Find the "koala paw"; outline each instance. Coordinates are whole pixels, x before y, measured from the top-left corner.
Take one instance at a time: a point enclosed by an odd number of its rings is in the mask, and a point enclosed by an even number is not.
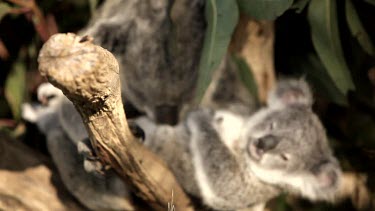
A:
[[[100,160],[95,153],[95,152],[88,137],[77,143],[77,149],[79,154],[83,156],[84,162],[83,160],[83,165],[86,172],[91,173],[100,177],[103,177],[108,167],[103,165]]]
[[[27,120],[28,121],[33,123],[37,122],[38,116],[36,110],[32,105],[33,104],[28,103],[24,103],[23,105],[22,103],[22,109],[21,107],[22,112],[21,114],[23,119]]]

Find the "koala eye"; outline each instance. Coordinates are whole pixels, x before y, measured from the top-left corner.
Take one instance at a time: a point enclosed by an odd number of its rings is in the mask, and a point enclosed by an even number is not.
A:
[[[288,154],[282,153],[280,156],[282,160],[287,161],[289,160],[290,156]]]
[[[51,95],[46,96],[47,101],[48,101],[56,97],[56,95],[55,94],[51,94]]]
[[[254,144],[255,144],[256,148],[257,148],[263,151],[267,151],[273,149],[277,146],[278,142],[279,142],[275,136],[271,135],[266,135],[256,140]]]

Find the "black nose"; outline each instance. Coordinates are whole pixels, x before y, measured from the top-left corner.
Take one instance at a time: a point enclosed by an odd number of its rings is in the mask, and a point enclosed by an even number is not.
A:
[[[278,140],[272,135],[267,135],[255,140],[254,144],[256,147],[256,148],[261,150],[266,151],[270,150],[276,147],[278,143]]]

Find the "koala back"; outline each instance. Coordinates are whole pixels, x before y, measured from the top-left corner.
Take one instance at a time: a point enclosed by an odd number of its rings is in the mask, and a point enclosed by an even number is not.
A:
[[[192,100],[196,79],[205,28],[204,10],[204,0],[183,0],[179,1],[157,0],[146,0],[140,1],[132,0],[106,1],[96,16],[81,34],[87,34],[94,37],[94,41],[114,54],[119,62],[123,96],[128,100],[139,110],[147,113],[149,117],[161,123],[177,123],[178,115],[183,106]],[[165,120],[165,116],[176,116]]]

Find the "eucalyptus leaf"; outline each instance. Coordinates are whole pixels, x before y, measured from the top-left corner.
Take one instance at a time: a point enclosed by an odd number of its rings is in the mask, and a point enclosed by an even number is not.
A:
[[[361,22],[357,12],[351,0],[346,0],[345,5],[346,20],[348,24],[351,33],[357,40],[361,46],[365,51],[367,53],[374,56],[375,55],[374,48],[373,44],[370,39]]]
[[[196,101],[200,102],[203,97],[206,90],[211,82],[213,73],[218,67],[222,59],[226,52],[233,32],[237,23],[239,14],[237,5],[236,1],[220,0],[206,0],[205,15],[207,23],[207,29],[206,29],[204,41],[199,67],[198,79],[196,91]]]
[[[346,97],[336,86],[332,78],[328,75],[326,70],[322,63],[319,59],[316,54],[310,54],[303,56],[295,58],[295,64],[297,68],[303,70],[306,74],[306,76],[309,82],[312,82],[313,87],[313,91],[317,93],[328,100],[340,105],[348,105]]]
[[[21,115],[21,105],[23,101],[25,93],[25,85],[26,81],[25,74],[26,70],[25,66],[23,62],[16,62],[13,66],[11,71],[8,76],[6,80],[5,87],[5,97],[9,105],[12,112],[14,118],[16,119],[20,119]]]
[[[233,60],[236,62],[239,75],[242,82],[245,86],[251,95],[259,102],[258,89],[255,79],[249,66],[246,61],[242,58],[241,57],[233,56]]]
[[[0,2],[0,20],[10,11],[11,7],[10,8],[9,4],[2,2]]]
[[[292,6],[293,2],[293,0],[237,0],[240,11],[256,19],[273,20],[280,16],[281,15]]]
[[[311,29],[311,34],[314,47],[317,52],[319,57],[336,85],[343,94],[346,94],[348,90],[354,89],[354,85],[350,73],[350,71],[347,65],[344,57],[339,34],[337,15],[337,9],[336,0],[311,0],[308,10],[308,19]]]

